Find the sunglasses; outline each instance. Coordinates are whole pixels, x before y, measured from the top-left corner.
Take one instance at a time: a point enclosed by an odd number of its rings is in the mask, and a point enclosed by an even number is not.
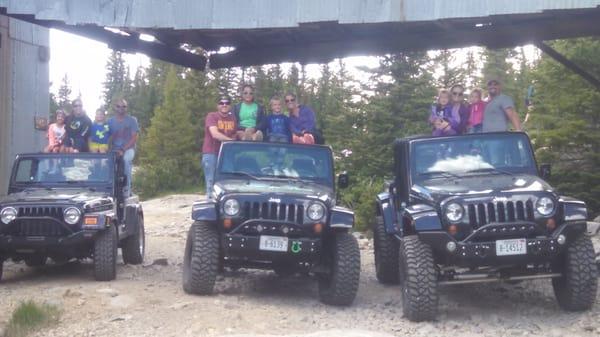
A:
[[[455,96],[461,96],[464,94],[461,92],[453,92],[452,94]]]
[[[223,106],[227,106],[231,104],[230,101],[219,101],[218,104]]]
[[[294,102],[295,100],[295,98],[290,98],[292,99],[285,99],[286,104],[287,103]]]
[[[243,92],[244,95],[253,95],[253,92]]]
[[[127,108],[127,105],[117,105],[116,108],[122,109],[123,108]]]

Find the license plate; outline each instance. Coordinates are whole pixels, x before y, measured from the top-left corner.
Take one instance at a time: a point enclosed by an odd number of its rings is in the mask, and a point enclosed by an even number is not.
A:
[[[287,252],[288,246],[288,237],[271,236],[261,235],[260,238],[259,249],[262,250],[268,251]]]
[[[512,239],[508,240],[496,240],[496,256],[519,255],[523,255],[527,253],[526,243],[526,239]]]

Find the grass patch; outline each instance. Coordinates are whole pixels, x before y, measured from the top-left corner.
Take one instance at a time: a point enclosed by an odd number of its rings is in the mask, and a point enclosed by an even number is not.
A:
[[[58,323],[60,312],[58,308],[49,304],[38,304],[31,300],[25,302],[21,302],[19,305],[14,311],[6,327],[5,333],[3,337],[23,337],[44,327],[50,326]]]

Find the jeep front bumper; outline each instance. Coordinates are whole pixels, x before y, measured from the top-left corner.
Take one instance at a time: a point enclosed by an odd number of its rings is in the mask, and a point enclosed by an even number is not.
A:
[[[437,259],[440,263],[465,267],[495,266],[499,265],[512,264],[542,263],[552,261],[565,250],[576,235],[585,231],[585,222],[581,223],[572,223],[564,224],[547,236],[537,235],[531,235],[527,228],[528,224],[494,223],[481,227],[475,231],[464,240],[459,241],[444,231],[430,231],[418,233],[419,239],[423,242],[431,246]],[[525,251],[514,255],[497,255],[496,246],[500,240],[509,240],[511,239],[525,239]],[[508,233],[500,232],[495,236],[496,231],[492,232],[492,229],[502,229],[507,227]],[[511,233],[512,227],[516,228]]]
[[[279,251],[261,250],[260,245],[260,236],[254,235],[247,235],[236,233],[230,233],[222,235],[221,244],[225,257],[238,260],[270,262],[282,260],[287,260],[307,262],[313,262],[317,260],[320,255],[321,249],[321,238],[288,238],[287,247],[286,251]]]

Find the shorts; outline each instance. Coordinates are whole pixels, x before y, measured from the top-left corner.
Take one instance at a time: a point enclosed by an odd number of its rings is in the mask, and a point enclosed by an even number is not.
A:
[[[93,142],[89,142],[89,151],[92,152],[108,152],[109,148],[108,144],[102,144]]]

